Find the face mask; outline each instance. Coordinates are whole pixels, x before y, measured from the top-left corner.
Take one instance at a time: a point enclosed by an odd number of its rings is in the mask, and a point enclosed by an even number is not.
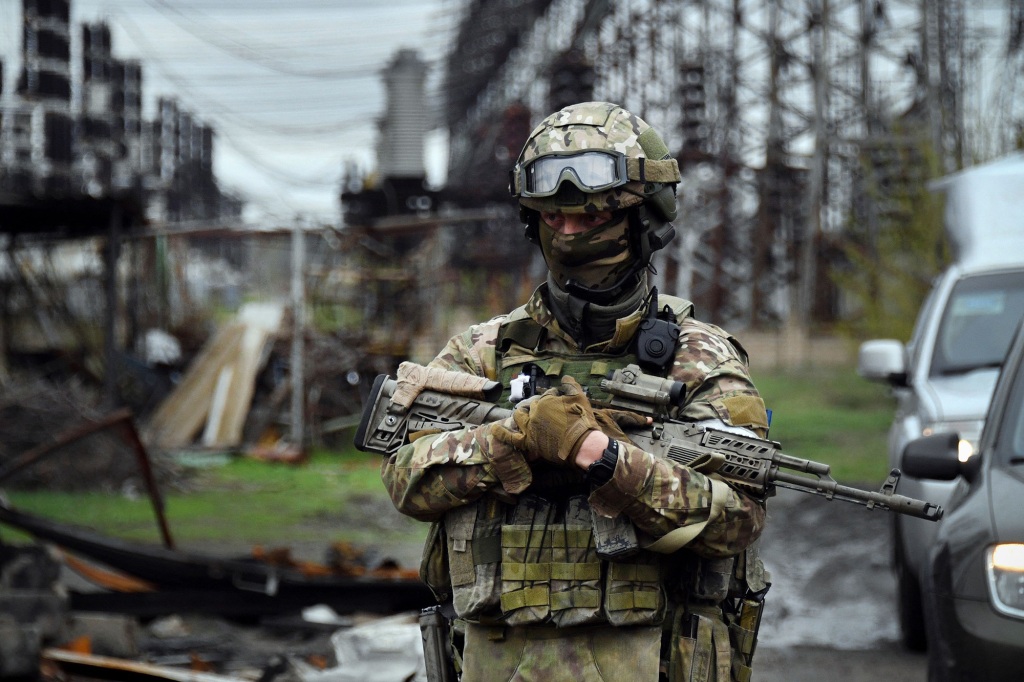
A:
[[[633,259],[629,249],[627,233],[629,220],[624,215],[621,220],[573,235],[565,235],[555,231],[543,221],[540,221],[538,233],[541,248],[549,270],[560,287],[564,288],[567,281],[571,279],[588,288],[605,288],[615,283],[633,267]]]

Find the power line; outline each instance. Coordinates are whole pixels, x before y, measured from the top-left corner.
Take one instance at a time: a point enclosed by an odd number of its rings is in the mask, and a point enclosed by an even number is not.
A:
[[[231,36],[232,30],[225,26],[212,21],[208,16],[200,17],[187,15],[178,7],[172,5],[166,0],[146,0],[148,4],[162,13],[177,25],[191,35],[231,56],[256,64],[279,74],[307,78],[324,78],[333,79],[365,76],[365,69],[308,69],[298,68],[287,62],[269,56],[269,51],[281,51],[281,46],[255,45],[252,36],[242,35],[240,40]],[[213,25],[212,29],[208,29],[206,25]]]
[[[330,183],[322,180],[315,180],[308,178],[301,178],[288,173],[274,166],[260,155],[240,144],[228,127],[221,127],[216,131],[218,136],[226,140],[237,153],[277,180],[293,186],[316,187],[336,186],[336,180]],[[164,76],[184,92],[189,92],[191,88],[178,77],[169,71],[165,71]],[[148,40],[143,37],[134,23],[126,17],[121,17],[126,23],[126,28],[140,33],[135,37],[148,45]],[[229,112],[220,114],[227,119],[238,119],[239,117]],[[214,103],[213,110],[224,108]],[[210,109],[208,105],[202,108]]]
[[[162,60],[153,58],[149,61],[159,69],[164,77],[174,85],[185,98],[193,101],[196,109],[224,119],[241,128],[276,135],[319,135],[335,133],[350,129],[355,125],[372,122],[372,116],[351,117],[343,120],[313,126],[307,125],[270,124],[244,116],[232,110],[221,101],[208,96],[197,94],[193,86],[175,72]],[[119,18],[123,26],[144,49],[149,54],[156,52],[136,23],[123,13]]]
[[[252,0],[237,3],[219,0],[198,3],[174,0],[119,0],[114,9],[115,19],[154,75],[146,78],[147,92],[163,83],[197,120],[209,120],[222,144],[216,147],[218,175],[230,188],[239,185],[267,189],[235,190],[261,214],[295,211],[316,196],[316,214],[335,207],[343,157],[369,159],[386,98],[380,76],[402,41],[437,57],[425,61],[439,63],[450,33],[443,25],[445,13],[433,11],[429,19],[417,18],[445,3],[438,0],[389,2],[390,17],[368,29],[359,29],[375,19],[370,12],[356,14],[353,5],[342,0],[319,3],[302,0],[288,4],[289,13],[271,14],[272,33],[259,33],[257,21],[268,19],[257,12],[245,13],[244,6],[252,7]],[[295,15],[306,14],[310,29],[299,28],[303,18]]]

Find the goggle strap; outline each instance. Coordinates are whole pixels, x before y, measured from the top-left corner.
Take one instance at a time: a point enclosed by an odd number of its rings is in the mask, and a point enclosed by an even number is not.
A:
[[[675,158],[663,159],[637,158],[627,157],[626,161],[627,169],[627,177],[631,180],[636,180],[642,182],[667,183],[665,184],[678,183],[681,179],[678,163]]]

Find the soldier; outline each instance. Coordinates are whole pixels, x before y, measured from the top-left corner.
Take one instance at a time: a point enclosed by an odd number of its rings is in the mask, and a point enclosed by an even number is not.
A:
[[[651,256],[673,237],[679,169],[658,134],[643,120],[613,103],[591,102],[569,106],[545,118],[531,134],[512,171],[510,192],[519,202],[528,240],[540,246],[549,272],[526,305],[455,335],[429,365],[501,381],[507,408],[521,397],[519,388],[529,377],[540,395],[522,402],[505,421],[416,438],[383,463],[381,476],[398,511],[432,524],[420,571],[439,599],[450,601],[459,645],[456,660],[464,682],[499,680],[748,680],[767,579],[754,545],[765,524],[765,505],[710,475],[644,451],[630,443],[625,431],[647,421],[636,414],[600,408],[600,378],[631,363],[683,383],[686,395],[671,416],[764,438],[768,427],[765,407],[749,375],[746,353],[732,335],[694,318],[691,302],[659,294],[648,280]]]

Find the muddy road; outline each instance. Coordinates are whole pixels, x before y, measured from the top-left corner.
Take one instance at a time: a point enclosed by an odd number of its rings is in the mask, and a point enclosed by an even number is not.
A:
[[[763,619],[753,678],[759,682],[815,682],[826,679],[860,682],[883,680],[894,682],[924,682],[926,678],[926,656],[904,651],[899,642],[895,600],[895,581],[888,565],[890,513],[782,489],[769,503],[769,522],[762,541],[762,554],[773,581]]]

